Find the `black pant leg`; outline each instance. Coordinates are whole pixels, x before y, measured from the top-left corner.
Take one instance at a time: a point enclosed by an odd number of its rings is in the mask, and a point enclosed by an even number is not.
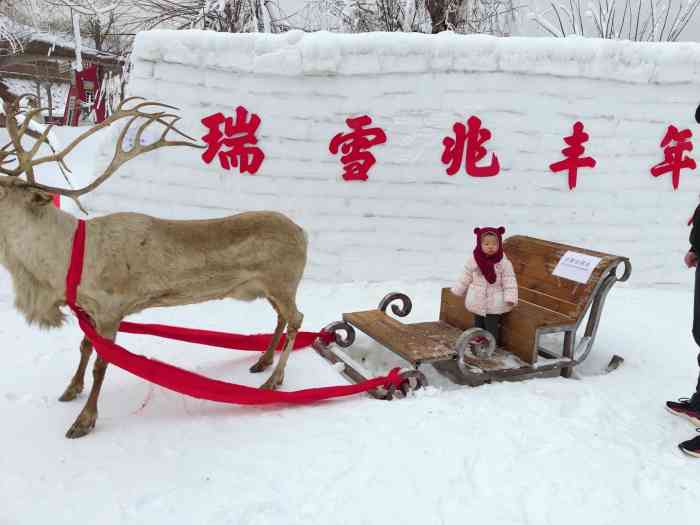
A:
[[[698,382],[696,386],[696,399],[700,399],[700,374],[699,372],[698,381]],[[698,354],[698,365],[700,368],[700,354]]]
[[[475,327],[483,329],[485,328],[485,318],[482,316],[474,314],[474,327]]]
[[[692,334],[697,345],[700,347],[700,264],[696,268],[694,291],[694,310]],[[696,389],[697,397],[700,397],[700,372],[699,374]],[[700,353],[698,356],[698,365],[700,368]]]
[[[485,322],[485,326],[486,330],[492,334],[496,341],[496,345],[500,345],[500,323],[501,315],[497,314],[487,314]]]

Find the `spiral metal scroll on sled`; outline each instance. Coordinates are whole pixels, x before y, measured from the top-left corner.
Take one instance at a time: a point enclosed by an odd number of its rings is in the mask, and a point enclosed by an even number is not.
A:
[[[410,314],[412,307],[411,299],[405,294],[396,292],[393,292],[386,295],[379,303],[378,309],[385,313],[387,308],[394,301],[399,300],[403,303],[400,308],[396,305],[391,305],[391,309],[394,314],[400,317],[404,317]]]
[[[397,398],[405,398],[411,391],[416,391],[427,386],[427,379],[421,371],[416,369],[403,371],[399,374],[402,380],[398,388],[394,385],[392,385],[388,388],[384,400],[390,400]]]
[[[356,333],[353,327],[348,323],[344,321],[335,321],[323,327],[322,331],[332,333],[334,338],[334,342],[344,349],[352,345],[355,341]],[[338,332],[345,332],[345,337],[344,337]]]
[[[480,328],[470,328],[463,332],[457,340],[456,345],[456,349],[458,353],[458,367],[462,373],[467,374],[469,371],[464,360],[465,354],[478,358],[488,358],[492,356],[496,349],[496,342],[494,336],[489,332]]]

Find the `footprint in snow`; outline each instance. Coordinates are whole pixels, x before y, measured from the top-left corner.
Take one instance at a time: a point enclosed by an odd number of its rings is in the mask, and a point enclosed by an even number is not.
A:
[[[33,399],[31,394],[17,394],[12,392],[4,393],[4,397],[7,401],[14,402],[29,402]]]

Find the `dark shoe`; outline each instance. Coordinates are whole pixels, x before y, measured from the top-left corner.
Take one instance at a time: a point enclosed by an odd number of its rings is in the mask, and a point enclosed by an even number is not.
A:
[[[670,401],[665,402],[667,410],[673,414],[683,417],[687,419],[696,426],[700,426],[700,411],[693,402],[696,396],[690,399],[686,398],[680,398],[678,402]]]
[[[681,451],[686,454],[695,457],[700,458],[700,434],[694,438],[690,440],[682,442],[678,446]],[[700,428],[695,429],[700,432]]]

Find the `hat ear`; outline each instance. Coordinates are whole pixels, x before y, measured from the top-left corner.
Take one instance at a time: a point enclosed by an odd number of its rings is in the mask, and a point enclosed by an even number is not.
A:
[[[480,231],[482,231],[478,227],[473,230],[474,234],[479,235]]]
[[[497,229],[498,233],[502,235],[504,232],[505,234],[505,227],[502,226]]]

